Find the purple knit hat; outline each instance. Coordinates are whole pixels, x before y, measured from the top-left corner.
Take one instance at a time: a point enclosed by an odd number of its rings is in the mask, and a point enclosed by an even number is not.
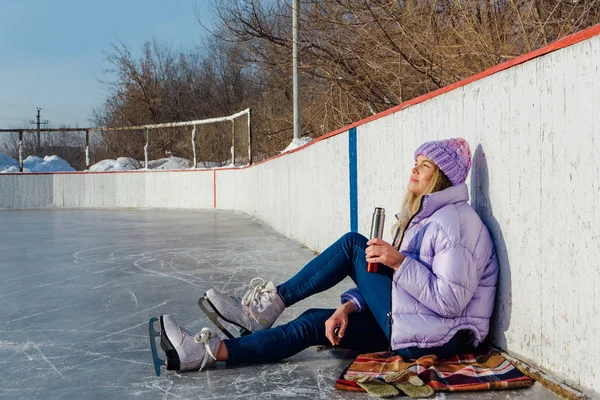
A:
[[[446,176],[453,186],[465,182],[471,166],[471,153],[469,145],[465,139],[459,138],[453,138],[444,140],[427,142],[421,145],[415,152],[414,156],[416,161],[418,155],[423,155],[431,159]]]

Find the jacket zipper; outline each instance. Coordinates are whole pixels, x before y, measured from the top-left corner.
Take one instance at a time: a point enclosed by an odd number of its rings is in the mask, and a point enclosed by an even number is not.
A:
[[[393,323],[392,312],[392,293],[390,293],[390,311],[387,316],[387,318],[389,329],[389,351],[393,351],[392,348],[392,327]],[[405,229],[402,235],[398,244],[398,251],[400,251],[401,245],[406,232],[415,216],[419,213],[423,205],[424,195],[421,199],[419,208],[415,214],[409,219]],[[393,284],[392,287],[393,290]]]

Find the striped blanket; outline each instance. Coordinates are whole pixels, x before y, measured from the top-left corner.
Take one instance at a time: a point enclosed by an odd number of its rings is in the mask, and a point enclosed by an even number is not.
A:
[[[402,357],[391,352],[382,352],[359,355],[342,374],[336,383],[336,388],[341,390],[364,391],[355,381],[359,376],[369,376],[383,380],[385,376],[394,372],[406,370],[413,372],[435,391],[475,391],[524,388],[530,386],[535,382],[520,371],[500,354],[493,350],[487,352],[482,354],[462,354],[449,358],[439,359],[434,355],[425,356],[415,360],[405,361]]]

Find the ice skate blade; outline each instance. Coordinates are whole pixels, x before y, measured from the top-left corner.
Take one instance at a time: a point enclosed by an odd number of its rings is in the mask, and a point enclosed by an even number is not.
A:
[[[221,323],[217,318],[221,318],[226,321],[232,323],[219,314],[207,298],[205,296],[198,299],[198,304],[201,309],[206,316],[230,339],[234,339],[236,337],[228,331]],[[207,305],[203,304],[205,301]],[[244,329],[243,327],[239,330]]]
[[[156,344],[156,338],[160,338],[160,331],[155,330],[154,323],[160,321],[156,318],[151,318],[149,322],[149,334],[151,349],[156,376],[160,376],[160,370],[162,365],[166,365],[164,360],[159,357],[158,354]]]

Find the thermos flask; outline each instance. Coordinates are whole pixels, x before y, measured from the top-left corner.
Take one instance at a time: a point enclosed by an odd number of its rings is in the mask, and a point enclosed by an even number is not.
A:
[[[384,225],[385,219],[385,212],[384,208],[376,207],[374,211],[372,219],[372,223],[370,235],[370,239],[378,238],[382,238],[383,234]],[[378,263],[367,263],[367,272],[377,272],[378,267]]]

